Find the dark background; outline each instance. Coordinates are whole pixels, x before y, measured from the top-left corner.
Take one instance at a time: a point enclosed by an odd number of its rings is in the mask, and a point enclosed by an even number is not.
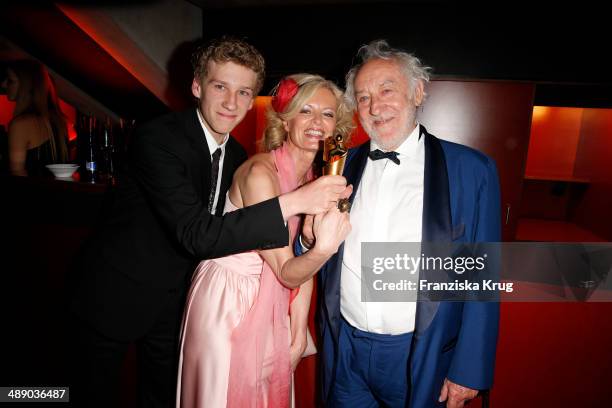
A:
[[[269,66],[267,89],[282,76],[294,72],[307,71],[320,73],[341,83],[359,46],[376,38],[385,38],[394,46],[413,52],[433,69],[434,77],[530,81],[537,83],[536,104],[567,106],[612,107],[612,65],[608,57],[610,36],[604,11],[587,3],[551,4],[547,6],[512,2],[498,6],[460,2],[435,2],[411,1],[400,3],[376,2],[361,4],[244,7],[204,10],[204,37],[213,38],[223,34],[232,34],[246,38],[262,51]]]
[[[361,45],[377,38],[387,38],[391,45],[413,52],[433,69],[434,78],[524,81],[536,84],[535,105],[590,107],[612,107],[612,91],[609,23],[603,6],[587,2],[537,4],[533,2],[508,2],[496,5],[454,1],[420,1],[326,0],[296,1],[258,0],[193,0],[194,4],[202,7],[204,40],[227,34],[245,38],[263,52],[267,62],[267,79],[262,94],[267,94],[282,76],[298,72],[319,73],[341,84],[357,50]],[[50,2],[15,2],[0,7],[0,33],[65,77],[122,117],[144,119],[156,116],[168,109],[97,44],[70,21]],[[176,54],[171,77],[179,89],[189,89],[188,44],[181,44]],[[96,2],[96,4],[128,4],[115,1]],[[151,2],[128,0],[130,4],[143,4]]]

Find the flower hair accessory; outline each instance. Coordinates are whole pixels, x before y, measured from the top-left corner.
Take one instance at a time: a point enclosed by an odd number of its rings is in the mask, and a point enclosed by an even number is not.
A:
[[[274,110],[278,113],[283,113],[287,106],[291,101],[298,91],[299,87],[297,83],[294,79],[290,78],[285,78],[280,81],[276,93],[273,97],[271,103]]]

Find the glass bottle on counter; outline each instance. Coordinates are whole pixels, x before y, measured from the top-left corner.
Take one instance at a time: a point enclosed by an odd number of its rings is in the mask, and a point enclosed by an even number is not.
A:
[[[115,156],[113,124],[111,122],[109,118],[107,118],[106,122],[102,129],[101,165],[101,172],[103,173],[109,184],[114,185],[116,181]]]
[[[131,143],[132,139],[136,126],[136,121],[133,119],[126,119],[120,118],[119,123],[119,127],[118,131],[119,141],[116,141],[117,151],[121,157],[125,156]]]
[[[128,143],[136,122],[132,120],[126,120],[119,118],[116,123],[108,116],[103,121],[93,116],[77,112],[77,148],[78,160],[81,166],[79,171],[81,182],[102,183],[107,182],[112,185],[116,184],[120,167],[125,161]]]
[[[96,183],[98,176],[98,155],[96,135],[97,125],[96,117],[90,116],[85,119],[87,141],[86,139],[87,146],[85,152],[85,182]]]

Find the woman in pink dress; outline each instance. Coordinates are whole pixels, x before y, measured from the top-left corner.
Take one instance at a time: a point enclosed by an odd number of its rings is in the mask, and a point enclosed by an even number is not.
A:
[[[290,245],[283,248],[249,252],[201,262],[195,271],[187,301],[183,323],[177,393],[177,407],[288,407],[290,403],[291,377],[307,345],[307,320],[314,275],[329,257],[333,255],[350,230],[348,214],[333,209],[314,218],[313,229],[316,239],[313,248],[299,257],[294,256],[292,246],[299,227],[299,218],[289,219]],[[352,115],[345,105],[342,92],[332,83],[317,75],[297,74],[283,79],[278,87],[268,114],[264,142],[267,153],[256,154],[237,170],[226,201],[225,212],[257,203],[293,190],[312,179],[312,165],[322,140],[337,133],[347,136],[353,127]]]

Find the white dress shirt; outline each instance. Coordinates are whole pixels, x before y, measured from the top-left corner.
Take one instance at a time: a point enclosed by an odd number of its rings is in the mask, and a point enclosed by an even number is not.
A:
[[[212,154],[219,148],[221,148],[221,154],[219,162],[219,170],[217,179],[216,188],[211,214],[215,214],[216,209],[218,201],[223,170],[223,166],[225,154],[225,149],[227,142],[229,138],[229,133],[225,135],[222,144],[219,145],[208,129],[205,125],[204,120],[199,109],[196,109],[199,120],[205,135],[206,140],[211,157],[211,164],[212,162]]]
[[[361,302],[361,242],[420,242],[422,237],[423,192],[424,188],[424,137],[420,137],[418,124],[411,134],[396,150],[401,163],[398,165],[388,159],[374,160],[368,159],[351,209],[350,218],[352,229],[345,242],[341,276],[341,314],[353,326],[364,331],[383,334],[401,334],[415,331],[416,302]],[[372,140],[370,150],[380,149]]]

